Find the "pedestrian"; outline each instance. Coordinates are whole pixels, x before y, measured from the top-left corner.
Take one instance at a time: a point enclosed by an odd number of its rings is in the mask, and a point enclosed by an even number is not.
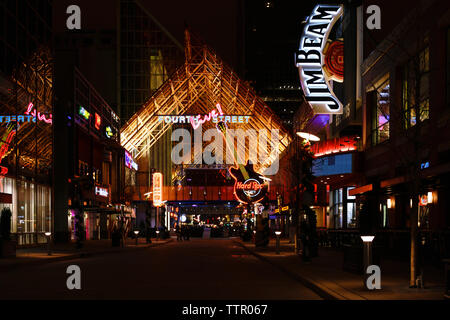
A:
[[[176,229],[177,241],[182,241],[180,226],[178,225],[177,224]]]

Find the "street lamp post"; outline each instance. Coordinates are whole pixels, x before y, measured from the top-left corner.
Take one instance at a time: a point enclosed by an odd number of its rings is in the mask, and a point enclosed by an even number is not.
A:
[[[138,246],[138,236],[139,232],[140,231],[136,230],[134,232],[136,240],[136,246]]]
[[[47,251],[49,256],[51,256],[52,255],[50,247],[50,242],[51,232],[46,232],[45,235],[47,239]]]
[[[281,231],[275,231],[276,239],[276,254],[280,254],[280,239]]]
[[[160,232],[158,229],[156,232],[157,241],[159,241],[159,236]]]
[[[367,286],[367,280],[368,276],[367,273],[367,269],[371,264],[372,266],[372,244],[374,237],[375,236],[361,236],[364,246],[363,250],[364,262],[364,286]]]

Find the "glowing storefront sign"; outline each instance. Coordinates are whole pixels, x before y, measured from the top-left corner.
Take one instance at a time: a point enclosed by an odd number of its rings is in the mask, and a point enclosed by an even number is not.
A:
[[[161,207],[163,203],[163,193],[162,189],[163,183],[163,177],[162,173],[154,173],[152,178],[153,180],[153,205],[156,207]]]
[[[357,141],[356,137],[340,137],[342,138],[337,138],[317,143],[312,146],[311,150],[314,155],[314,157],[318,157],[335,153],[341,153],[346,152],[353,151],[357,149]]]
[[[105,133],[108,138],[110,138],[114,136],[114,134],[112,128],[109,126],[108,125],[105,129]]]
[[[138,167],[137,163],[135,163],[130,153],[126,151],[125,152],[125,164],[129,169],[133,169],[137,171],[138,171]]]
[[[95,194],[99,196],[106,197],[110,196],[109,195],[108,189],[96,186],[95,189]]]
[[[334,93],[331,84],[332,79],[325,71],[323,67],[327,62],[324,54],[329,35],[334,25],[343,13],[343,5],[317,5],[313,11],[312,15],[308,18],[303,32],[301,37],[299,50],[296,55],[296,66],[299,68],[300,80],[305,97],[313,109],[315,114],[343,114],[343,106]],[[338,55],[333,53],[335,59]]]
[[[225,115],[222,110],[220,104],[216,105],[217,110],[213,110],[207,115],[196,115],[198,116],[188,115],[177,116],[171,115],[158,115],[158,122],[164,122],[167,124],[183,124],[190,123],[194,129],[196,129],[205,123],[210,121],[216,124],[220,122],[229,123],[240,124],[248,123],[251,116],[237,115]]]
[[[4,123],[16,122],[20,123],[31,122],[41,121],[46,123],[48,124],[52,124],[52,114],[46,115],[33,109],[34,105],[34,104],[30,102],[24,115],[6,115],[0,116],[0,123],[6,122]]]
[[[99,114],[95,113],[95,128],[98,130],[100,130],[101,126],[101,122],[102,122],[101,118]]]
[[[91,114],[87,111],[84,107],[80,106],[79,113],[84,119],[89,120]]]

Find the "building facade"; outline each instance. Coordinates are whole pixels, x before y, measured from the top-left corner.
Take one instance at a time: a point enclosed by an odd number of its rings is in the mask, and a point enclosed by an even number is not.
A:
[[[444,1],[437,0],[424,3],[399,2],[395,4],[399,10],[392,10],[392,3],[385,1],[364,1],[358,4],[345,4],[342,31],[344,42],[344,76],[343,89],[339,98],[343,105],[343,113],[339,115],[313,115],[304,121],[302,112],[297,115],[296,121],[303,124],[300,129],[320,136],[321,141],[313,143],[312,149],[316,157],[313,163],[314,182],[319,193],[318,198],[327,200],[312,207],[326,213],[325,225],[333,243],[357,243],[360,228],[359,217],[363,203],[371,197],[375,216],[373,228],[376,232],[376,244],[395,252],[409,253],[412,226],[417,225],[417,234],[423,246],[427,247],[431,258],[438,260],[448,254],[449,247],[448,182],[449,167],[448,105],[448,49],[449,5]],[[369,30],[365,24],[367,6],[377,4],[382,12],[381,29]]]
[[[12,232],[16,237],[19,245],[27,245],[46,241],[44,233],[52,230],[53,197],[51,185],[52,181],[52,138],[53,132],[52,115],[53,101],[52,96],[53,88],[53,59],[51,51],[52,31],[52,1],[2,1],[0,5],[0,18],[2,22],[0,28],[0,162],[0,209],[10,208],[12,215]]]

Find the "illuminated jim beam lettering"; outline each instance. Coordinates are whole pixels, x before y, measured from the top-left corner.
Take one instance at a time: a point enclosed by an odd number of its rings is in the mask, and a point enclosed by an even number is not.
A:
[[[162,188],[163,182],[163,177],[162,173],[154,173],[153,176],[153,206],[158,207],[162,206],[163,202],[162,198],[163,198]]]
[[[300,79],[301,83],[306,99],[312,107],[315,114],[342,114],[343,107],[341,102],[336,97],[330,84],[331,79],[328,79],[323,69],[323,65],[325,64],[324,51],[330,33],[335,23],[341,16],[343,12],[343,6],[339,5],[317,5],[313,11],[312,15],[308,17],[300,42],[300,46],[296,56],[296,65],[299,69]]]

